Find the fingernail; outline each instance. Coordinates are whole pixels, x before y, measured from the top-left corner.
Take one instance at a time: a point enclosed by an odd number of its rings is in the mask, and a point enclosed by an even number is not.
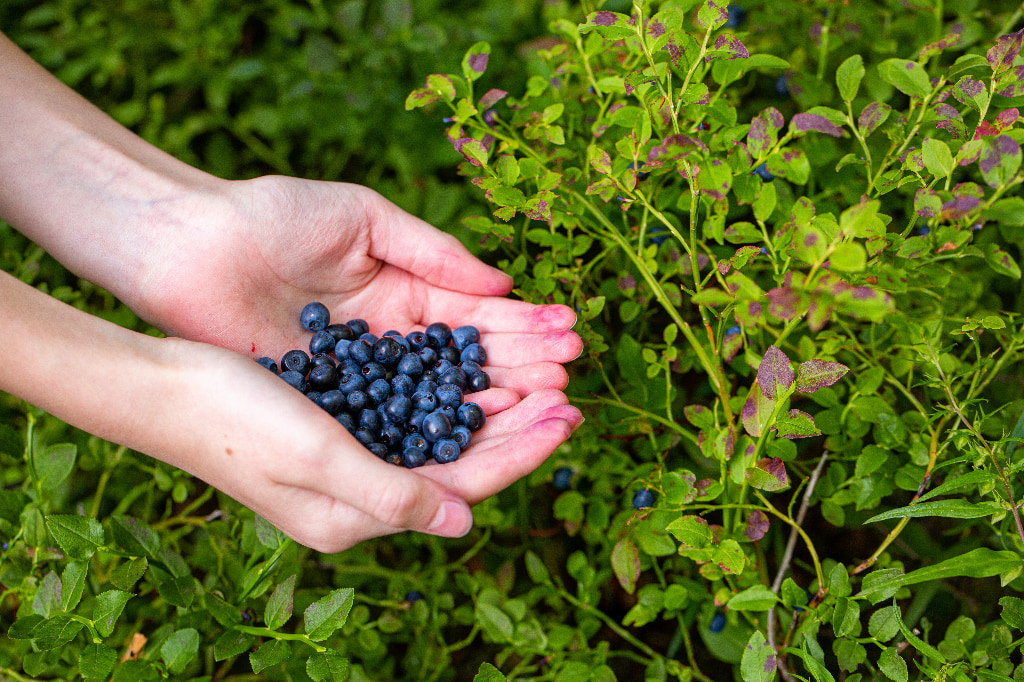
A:
[[[466,504],[451,500],[447,500],[441,504],[430,525],[427,529],[427,532],[435,535],[447,537],[461,537],[467,534],[472,526],[472,513]]]

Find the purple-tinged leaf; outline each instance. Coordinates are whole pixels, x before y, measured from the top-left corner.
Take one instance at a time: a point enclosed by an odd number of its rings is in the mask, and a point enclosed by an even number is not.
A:
[[[866,137],[870,135],[880,127],[888,118],[893,110],[888,104],[880,102],[873,102],[864,108],[858,118],[858,126],[863,136]]]
[[[937,41],[926,45],[920,50],[919,59],[922,61],[939,54],[946,49],[958,45],[961,38],[961,32],[954,32],[949,34]]]
[[[1021,50],[1024,39],[1024,28],[1016,32],[998,38],[996,44],[986,52],[986,57],[996,76],[1010,69]]]
[[[786,416],[777,418],[774,425],[778,436],[789,440],[821,435],[821,431],[816,427],[812,416],[798,409],[791,409]]]
[[[1011,108],[1001,112],[996,116],[995,125],[1000,132],[1011,128],[1020,120],[1020,115],[1017,108]]]
[[[713,444],[713,454],[715,458],[722,462],[727,462],[733,455],[735,444],[735,431],[733,427],[729,426],[719,431],[716,435]]]
[[[716,39],[714,46],[715,52],[723,54],[725,59],[729,60],[741,58],[746,58],[750,56],[749,51],[739,39],[732,35],[728,34],[721,34]],[[719,55],[709,55],[705,57],[705,62],[710,62]]]
[[[834,137],[843,137],[844,133],[842,129],[823,116],[815,114],[805,113],[800,113],[793,116],[790,123],[790,127],[794,132],[799,133],[811,131],[821,132]]]
[[[591,143],[587,150],[587,154],[588,160],[593,168],[598,172],[605,175],[611,174],[611,158],[608,152]]]
[[[463,74],[468,81],[476,81],[485,71],[488,64],[491,47],[487,42],[478,42],[471,47],[465,54],[462,61],[461,66]]]
[[[411,92],[406,99],[405,104],[405,109],[407,111],[425,106],[439,100],[439,94],[425,88],[419,88]]]
[[[956,108],[948,104],[942,103],[936,106],[934,111],[936,116],[936,128],[942,129],[946,130],[956,137],[962,139],[967,139],[967,131],[961,114]]]
[[[434,92],[442,98],[448,101],[454,100],[456,93],[455,85],[450,76],[443,74],[431,74],[426,77],[425,86],[426,89]]]
[[[963,76],[952,89],[952,96],[958,101],[969,106],[976,111],[980,112],[986,108],[989,100],[989,96],[985,84],[968,76]]]
[[[784,286],[771,289],[765,294],[769,301],[769,314],[783,320],[790,320],[800,315],[805,311],[807,304],[806,298],[803,293],[789,286]]]
[[[1020,65],[1013,68],[1013,73],[1011,76],[1008,71],[1000,80],[998,94],[1007,97],[1016,97],[1024,94],[1024,65]]]
[[[773,345],[766,350],[758,369],[757,378],[761,390],[765,397],[771,400],[781,399],[781,394],[793,386],[795,376],[789,359],[781,349]]]
[[[827,323],[831,317],[833,309],[831,296],[816,294],[812,296],[807,308],[806,320],[810,330],[816,332],[821,330]]]
[[[480,99],[478,103],[478,109],[485,110],[492,108],[497,103],[508,95],[507,91],[493,88],[485,93]]]
[[[729,17],[727,6],[727,0],[707,0],[698,11],[698,21],[703,27],[715,30],[722,27],[727,21]]]
[[[750,123],[747,136],[747,146],[752,155],[759,158],[765,152],[771,149],[776,143],[778,139],[778,133],[785,123],[783,115],[773,107],[769,107],[758,114]]]
[[[769,520],[767,515],[763,512],[759,510],[754,510],[748,517],[745,525],[744,534],[749,541],[757,541],[763,538],[769,528]]]
[[[1010,277],[1014,279],[1021,279],[1021,270],[1019,265],[1010,254],[1000,248],[995,244],[987,244],[985,255],[986,261],[993,270],[999,273]]]
[[[684,158],[692,153],[707,151],[707,146],[699,139],[680,134],[675,134],[664,137],[661,144],[653,147],[648,154],[647,163],[649,164],[668,159],[675,159]]]
[[[488,158],[488,152],[481,141],[473,138],[466,137],[458,139],[454,143],[454,148],[458,152],[468,161],[473,165],[479,167],[485,166]]]
[[[776,401],[767,399],[755,383],[748,394],[741,413],[741,418],[744,428],[749,435],[756,438],[761,436],[764,430],[768,426],[768,422],[775,407]]]
[[[798,367],[796,375],[796,390],[801,393],[812,393],[818,390],[832,385],[839,381],[850,369],[846,366],[838,362],[821,360],[811,360],[801,363]]]
[[[751,487],[768,492],[775,492],[783,490],[789,487],[789,480],[783,461],[778,458],[763,458],[745,472],[746,481]]]
[[[743,347],[743,338],[742,334],[727,334],[723,340],[720,351],[723,359],[727,363],[731,363],[735,358],[738,353]]]
[[[583,34],[596,31],[605,38],[611,40],[621,40],[636,35],[636,29],[631,18],[626,15],[610,11],[596,11],[587,16],[586,22],[579,25],[579,31]]]
[[[915,211],[920,217],[928,219],[934,218],[942,209],[942,199],[936,191],[925,188],[921,188],[915,193],[914,207]]]
[[[1000,135],[990,140],[979,161],[979,169],[989,187],[996,188],[1007,185],[1011,182],[1021,165],[1022,155],[1020,144],[1009,135]]]
[[[702,430],[712,428],[715,422],[714,413],[706,407],[702,405],[695,404],[684,407],[684,416],[690,424]]]

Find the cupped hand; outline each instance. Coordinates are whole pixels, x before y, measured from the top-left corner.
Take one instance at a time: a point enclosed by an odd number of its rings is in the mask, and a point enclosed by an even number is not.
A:
[[[168,334],[219,345],[255,357],[266,355],[279,359],[286,350],[307,347],[309,336],[298,323],[298,313],[307,302],[320,301],[330,309],[333,322],[362,317],[377,335],[391,328],[406,333],[431,323],[472,324],[480,330],[489,355],[488,370],[495,385],[512,388],[522,397],[538,389],[564,388],[567,378],[561,364],[576,358],[583,347],[578,336],[570,330],[576,315],[565,305],[534,305],[504,298],[513,285],[510,276],[478,260],[455,238],[405,212],[370,189],[356,185],[271,176],[222,184],[215,199],[201,202],[188,225],[168,227],[160,255],[151,258],[142,285],[146,293],[132,307]]]

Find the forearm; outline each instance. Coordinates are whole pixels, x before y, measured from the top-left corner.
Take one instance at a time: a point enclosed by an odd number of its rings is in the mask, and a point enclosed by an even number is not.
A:
[[[128,302],[144,276],[149,257],[185,228],[188,217],[204,210],[205,200],[222,181],[178,161],[127,130],[47,72],[0,33],[0,217],[36,242],[76,274],[103,286]]]

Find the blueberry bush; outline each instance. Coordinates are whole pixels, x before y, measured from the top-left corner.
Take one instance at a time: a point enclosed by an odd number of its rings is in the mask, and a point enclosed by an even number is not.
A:
[[[1021,252],[1024,241],[1020,107],[1024,100],[1024,5],[1000,0],[742,1],[472,3],[458,12],[441,3],[288,2],[171,4],[131,0],[115,10],[67,0],[17,10],[18,0],[0,10],[0,26],[42,62],[171,153],[231,177],[274,171],[364,182],[465,239],[478,254],[514,274],[519,298],[573,305],[588,351],[570,367],[569,393],[588,421],[540,470],[475,509],[476,527],[460,541],[402,535],[325,556],[300,547],[251,512],[178,471],[79,432],[9,397],[2,402],[0,521],[0,671],[13,679],[586,680],[1024,680],[1024,529],[1020,509],[1024,401]],[[1,234],[3,268],[65,300],[129,326],[140,324],[127,310],[8,230]]]

